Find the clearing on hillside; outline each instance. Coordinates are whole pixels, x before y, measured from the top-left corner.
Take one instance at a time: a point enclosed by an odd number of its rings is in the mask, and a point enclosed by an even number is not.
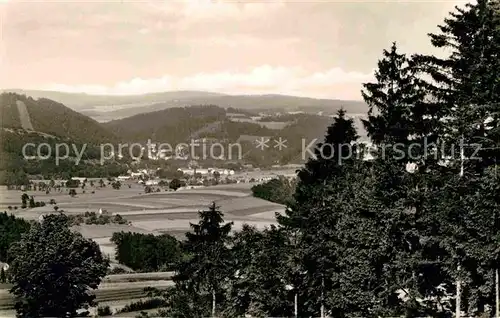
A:
[[[22,128],[26,130],[34,131],[29,114],[29,113],[26,106],[23,102],[18,100],[17,102],[16,100],[17,107]]]

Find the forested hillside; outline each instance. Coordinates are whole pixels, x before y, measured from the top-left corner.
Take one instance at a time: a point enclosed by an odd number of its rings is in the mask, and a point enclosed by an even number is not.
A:
[[[188,139],[191,134],[208,124],[225,118],[225,109],[211,105],[205,106],[178,107],[150,113],[146,113],[137,115],[119,120],[115,120],[104,124],[107,128],[115,134],[121,136],[124,140],[144,142],[148,139],[155,139],[161,142],[171,142],[169,143],[183,142]]]
[[[100,177],[119,175],[126,170],[124,163],[114,162],[109,162],[104,165],[99,164],[101,143],[117,143],[119,138],[97,122],[58,103],[47,99],[34,100],[33,98],[11,93],[2,93],[0,97],[0,110],[2,114],[2,128],[0,132],[0,184],[6,184],[13,185],[26,184],[28,175],[39,175],[49,178],[66,178],[70,176],[81,175]],[[56,144],[63,144],[69,146],[68,158],[56,162],[55,154]],[[22,116],[29,116],[29,122],[33,125],[29,129],[25,129],[18,107],[19,102],[23,103],[28,112]],[[75,164],[74,149],[83,150],[80,164]],[[38,158],[37,146],[45,143],[49,146],[42,148],[40,154],[48,157],[44,159]],[[25,159],[22,152],[23,146],[31,143],[34,145],[26,148],[26,155],[35,159]],[[61,150],[61,156],[65,156],[65,150]]]
[[[62,104],[48,99],[43,98],[36,100],[28,96],[11,93],[2,93],[0,96],[0,110],[2,114],[2,128],[21,128],[21,121],[16,103],[21,102],[25,104],[32,124],[35,131],[56,136],[63,139],[66,138],[79,142],[96,144],[110,142],[115,142],[118,140],[117,136],[110,132],[100,124],[90,118],[70,109]]]

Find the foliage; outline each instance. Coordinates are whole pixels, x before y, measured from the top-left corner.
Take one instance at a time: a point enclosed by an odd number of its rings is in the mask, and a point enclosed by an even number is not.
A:
[[[252,186],[251,190],[254,197],[256,197],[273,202],[282,204],[286,204],[290,203],[293,199],[293,195],[295,191],[295,184],[294,180],[290,180],[280,175],[279,177],[271,180],[264,183]]]
[[[112,314],[111,308],[109,306],[105,306],[103,307],[99,306],[97,309],[97,315],[100,316],[111,316]]]
[[[173,145],[189,140],[191,133],[203,127],[207,124],[217,121],[225,115],[225,109],[216,106],[209,105],[205,106],[175,107],[155,112],[145,113],[106,123],[105,126],[109,129],[116,135],[123,136],[124,140],[144,142],[150,139],[154,142],[156,141],[167,142]]]
[[[11,130],[0,130],[0,138],[2,141],[0,148],[0,184],[15,186],[28,185],[30,175],[40,175],[45,179],[57,178],[62,179],[69,179],[70,175],[83,175],[87,177],[116,176],[126,173],[128,168],[125,165],[127,158],[124,158],[120,161],[108,161],[101,165],[99,161],[100,159],[100,149],[98,145],[88,144],[83,149],[83,144],[74,140],[69,140],[65,138],[53,137],[47,135],[42,132],[36,132],[26,131],[19,129]],[[82,159],[77,166],[75,163],[75,157],[71,157],[60,161],[56,164],[55,151],[49,153],[45,147],[40,148],[40,153],[48,158],[44,160],[38,159],[25,159],[21,151],[23,146],[30,143],[37,145],[44,143],[49,145],[51,149],[56,149],[56,145],[64,143],[69,144],[73,144],[78,150],[85,149]],[[36,147],[26,147],[26,156],[37,156],[37,151]],[[70,155],[74,155],[72,149]]]
[[[227,291],[227,300],[224,314],[228,317],[243,316],[247,314],[265,317],[285,317],[293,315],[293,307],[294,291],[287,290],[286,285],[294,285],[291,274],[291,266],[289,256],[292,252],[289,248],[289,235],[283,230],[273,226],[263,231],[259,231],[252,227],[245,225],[241,231],[236,233],[232,241],[233,268],[234,272],[230,282],[230,286]]]
[[[132,312],[141,310],[145,310],[157,308],[162,307],[166,305],[166,301],[162,298],[150,298],[145,300],[141,300],[128,304],[117,312],[121,313]]]
[[[0,213],[0,262],[6,262],[8,258],[8,250],[12,243],[17,242],[21,239],[22,234],[27,232],[30,228],[30,223],[21,218],[17,218],[13,215],[6,214],[8,212]]]
[[[110,224],[128,224],[128,221],[118,214],[114,215],[104,214],[99,214],[99,215],[95,212],[88,212],[88,211],[83,214],[68,215],[70,225],[91,224],[99,225]]]
[[[13,286],[11,292],[19,299],[15,305],[18,316],[29,317],[48,316],[59,317],[74,316],[77,310],[92,305],[95,296],[89,294],[88,290],[97,288],[109,265],[109,261],[103,257],[97,244],[91,240],[84,239],[80,234],[72,232],[68,226],[68,217],[62,215],[47,215],[41,223],[33,225],[28,233],[20,241],[13,244],[9,251],[9,259],[11,279]]]
[[[80,187],[80,180],[76,179],[71,179],[67,181],[66,180],[65,186],[68,188],[76,188]]]
[[[156,236],[152,234],[144,234],[125,232],[118,232],[113,234],[111,241],[116,244],[116,259],[121,263],[135,270],[148,271],[156,271],[163,269],[171,270],[176,263],[182,258],[182,253],[180,243],[173,237],[167,234]]]
[[[331,299],[336,299],[340,294],[340,290],[331,290],[329,286],[339,285],[337,254],[345,247],[339,242],[341,232],[333,230],[344,216],[351,204],[347,198],[352,198],[351,190],[355,174],[364,170],[358,164],[357,146],[350,146],[358,137],[352,120],[346,117],[344,111],[340,110],[334,120],[333,124],[329,126],[323,143],[318,144],[314,152],[314,156],[310,158],[303,169],[298,172],[298,180],[294,200],[290,203],[285,216],[279,216],[278,221],[292,237],[295,237],[294,246],[295,254],[291,259],[291,267],[296,278],[302,271],[307,274],[296,283],[301,285],[301,289],[309,296],[300,302],[301,315],[308,315],[319,316],[321,307]]]
[[[181,187],[182,185],[181,181],[178,179],[172,179],[170,183],[169,184],[169,188],[174,190],[175,191]]]
[[[202,317],[211,314],[207,309],[212,307],[212,317],[217,309],[217,301],[222,302],[224,284],[232,274],[229,266],[231,257],[230,251],[227,245],[232,223],[224,223],[223,214],[213,202],[206,211],[199,211],[199,224],[191,224],[192,232],[186,233],[187,241],[182,245],[187,256],[179,263],[174,281],[176,285],[174,295],[175,301],[170,300],[169,315],[178,317],[186,314],[185,310],[189,310],[189,317]]]

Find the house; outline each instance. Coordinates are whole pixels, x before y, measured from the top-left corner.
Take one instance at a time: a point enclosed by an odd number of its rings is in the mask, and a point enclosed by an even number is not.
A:
[[[145,185],[149,186],[153,185],[157,185],[159,184],[159,180],[147,180],[145,183]]]
[[[246,115],[245,114],[237,113],[226,113],[226,116],[229,117],[246,117]]]
[[[129,180],[131,177],[132,176],[118,176],[117,179],[121,181]]]
[[[101,207],[98,211],[98,214],[101,215],[107,215],[108,213],[106,209],[101,209]]]
[[[82,183],[86,182],[87,180],[87,178],[83,177],[74,177],[70,178],[73,180],[77,180]]]
[[[198,174],[198,173],[202,175],[207,175],[211,173],[211,170],[209,169],[196,169],[196,172],[194,173]]]

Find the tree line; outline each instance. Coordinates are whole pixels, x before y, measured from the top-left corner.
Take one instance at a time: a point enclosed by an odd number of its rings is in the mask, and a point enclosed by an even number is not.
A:
[[[167,234],[156,236],[152,234],[145,234],[126,232],[115,232],[110,240],[116,245],[116,259],[121,263],[135,270],[148,272],[149,271],[157,271],[162,270],[166,271],[175,269],[174,265],[182,258],[182,252],[180,242],[174,237]]]
[[[253,196],[259,198],[273,202],[281,204],[289,204],[293,199],[293,195],[295,191],[295,180],[290,180],[283,176],[279,176],[263,183],[254,185],[251,189]]]

